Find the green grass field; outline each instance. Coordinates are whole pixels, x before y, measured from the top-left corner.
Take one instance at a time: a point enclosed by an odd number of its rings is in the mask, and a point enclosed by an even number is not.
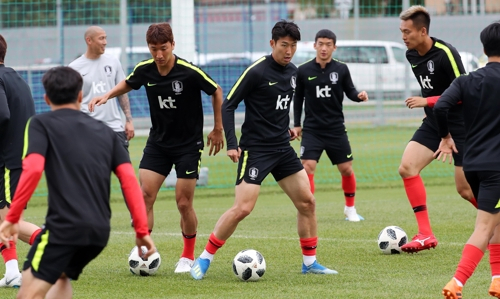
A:
[[[418,229],[397,171],[402,152],[414,129],[406,127],[384,127],[380,128],[358,128],[348,131],[355,158],[354,166],[358,182],[356,205],[359,213],[367,219],[359,223],[344,222],[343,209],[344,201],[338,172],[324,156],[318,166],[316,191],[319,242],[318,259],[323,264],[339,271],[339,275],[331,276],[304,275],[300,273],[302,260],[296,228],[296,210],[270,177],[265,181],[256,207],[252,214],[240,224],[234,235],[218,253],[206,277],[201,281],[194,281],[189,274],[174,275],[173,270],[182,250],[182,241],[179,225],[180,216],[176,208],[173,190],[161,189],[155,208],[155,228],[152,235],[162,258],[162,265],[157,275],[152,277],[136,277],[128,271],[127,256],[134,244],[134,234],[129,222],[129,216],[114,178],[111,198],[113,214],[111,239],[105,251],[86,268],[80,280],[73,282],[75,298],[271,298],[440,298],[441,289],[453,275],[464,244],[472,232],[475,220],[475,210],[456,193],[453,183],[453,166],[434,162],[422,174],[428,189],[428,205],[434,231],[440,243],[436,249],[412,255],[382,255],[377,246],[376,239],[381,229],[389,225],[397,225],[403,228],[411,239]],[[200,254],[219,216],[232,205],[234,193],[234,177],[237,165],[229,161],[224,151],[215,157],[209,157],[206,150],[201,165],[210,168],[209,187],[198,188],[195,197],[195,207],[199,221],[196,255]],[[259,250],[266,257],[267,271],[260,281],[253,283],[240,282],[232,272],[232,259],[240,250],[248,248]],[[489,298],[487,291],[490,281],[490,273],[486,255],[476,272],[464,289],[464,298]],[[26,219],[40,225],[44,222],[46,195],[45,183],[41,182],[38,190],[25,213]],[[139,136],[131,141],[130,150],[133,165],[137,168],[146,139]],[[0,298],[14,298],[17,290],[1,290]],[[18,245],[21,262],[27,252],[28,246],[22,242]],[[294,141],[297,151],[300,143]]]

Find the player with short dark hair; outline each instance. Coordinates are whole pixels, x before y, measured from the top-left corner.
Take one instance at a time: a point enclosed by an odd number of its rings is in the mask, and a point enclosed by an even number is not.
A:
[[[401,249],[406,252],[411,253],[436,247],[438,242],[434,235],[431,227],[427,209],[426,190],[420,172],[434,160],[433,154],[439,147],[440,139],[432,109],[438,98],[450,85],[454,79],[465,73],[458,51],[451,45],[439,39],[429,36],[430,17],[425,7],[416,5],[411,7],[400,14],[400,29],[404,43],[407,47],[406,57],[411,66],[413,72],[420,85],[422,97],[416,96],[406,99],[406,105],[411,109],[423,106],[426,116],[423,120],[421,126],[417,129],[404,151],[399,168],[399,173],[403,180],[407,196],[416,218],[418,226],[418,232],[408,244],[403,245]],[[463,151],[463,144],[465,137],[465,132],[463,124],[462,106],[458,105],[450,109],[448,121],[450,125],[450,130],[456,141],[458,152],[453,154],[455,169],[455,182],[457,190],[461,197],[467,200],[477,207],[476,201],[464,175],[462,167]]]
[[[3,36],[0,34],[0,221],[4,220],[16,191],[19,180],[22,170],[22,156],[24,140],[24,130],[27,121],[31,116],[35,115],[35,107],[30,88],[20,75],[14,69],[5,66],[4,62],[7,51],[7,44]],[[5,263],[5,268],[6,272],[4,276],[0,281],[0,287],[11,287],[18,288],[21,284],[21,275],[19,268],[16,249],[16,245],[12,242],[9,244],[0,243],[0,252]],[[20,223],[20,239],[25,242],[31,245],[41,229],[37,226],[31,223],[21,220]]]
[[[314,46],[316,53],[316,57],[298,66],[297,83],[294,96],[294,129],[298,136],[302,136],[300,151],[300,157],[309,179],[312,194],[315,190],[314,174],[322,152],[326,152],[332,164],[336,165],[341,175],[345,201],[344,213],[348,221],[358,222],[363,219],[356,211],[355,204],[356,181],[352,165],[353,157],[344,122],[343,106],[344,92],[351,101],[359,102],[368,101],[368,96],[365,91],[359,92],[355,88],[347,65],[331,57],[336,48],[336,36],[331,30],[323,29],[316,33]],[[305,101],[305,116],[303,129],[301,125],[301,119],[304,101]]]
[[[145,36],[152,58],[138,63],[131,74],[106,94],[93,100],[89,105],[90,112],[97,105],[105,104],[108,99],[144,86],[149,103],[152,125],[149,136],[139,168],[139,178],[147,208],[149,229],[152,230],[154,225],[154,215],[153,206],[160,188],[174,164],[177,176],[176,188],[176,203],[181,216],[180,224],[184,242],[184,248],[174,273],[189,272],[193,263],[197,228],[197,219],[193,204],[196,182],[199,176],[204,143],[203,138],[203,115],[201,91],[211,96],[214,115],[214,129],[207,135],[207,144],[210,148],[209,155],[217,154],[223,146],[221,107],[222,101],[222,88],[200,68],[173,54],[175,43],[171,27],[167,22],[150,25]]]
[[[321,265],[316,261],[317,231],[314,196],[310,191],[307,176],[289,140],[296,138],[295,132],[289,129],[289,117],[290,103],[296,83],[296,67],[290,62],[296,50],[297,43],[300,39],[300,31],[295,23],[283,20],[276,23],[272,30],[272,38],[270,42],[272,54],[258,59],[245,70],[233,86],[223,104],[222,111],[227,144],[227,154],[233,162],[239,162],[237,173],[234,205],[220,217],[210,237],[204,250],[191,269],[191,276],[198,280],[204,277],[216,252],[234,232],[239,222],[249,215],[256,203],[259,193],[261,183],[270,172],[282,189],[290,198],[297,209],[298,232],[303,255],[302,273],[327,274],[337,274],[337,272]],[[245,102],[246,111],[239,144],[235,133],[234,112],[241,101]]]
[[[5,220],[0,226],[0,241],[6,242],[12,239],[16,240],[19,230],[18,222],[26,204],[35,190],[44,170],[48,187],[48,209],[43,230],[37,237],[27,256],[23,269],[23,282],[18,294],[18,298],[72,298],[71,280],[77,280],[84,267],[104,249],[109,239],[111,211],[109,204],[111,172],[115,172],[120,181],[129,208],[134,220],[137,247],[144,246],[148,247],[147,257],[155,251],[154,244],[148,233],[145,206],[128,154],[114,131],[104,124],[81,112],[79,107],[82,100],[82,76],[70,67],[56,67],[47,71],[41,79],[46,92],[44,98],[53,111],[31,117],[26,126],[23,170],[15,197]]]
[[[474,231],[465,245],[453,279],[443,289],[443,294],[445,299],[461,299],[463,286],[470,277],[481,260],[487,248],[489,251],[492,280],[489,290],[489,294],[494,297],[500,298],[500,194],[500,106],[498,102],[500,75],[500,23],[496,22],[489,25],[481,31],[480,37],[485,53],[488,57],[488,62],[486,66],[456,79],[442,95],[434,108],[434,113],[442,140],[435,156],[444,162],[455,153],[457,149],[448,119],[450,110],[462,102],[466,136],[463,148],[464,153],[463,168],[467,179],[477,200],[478,208]]]

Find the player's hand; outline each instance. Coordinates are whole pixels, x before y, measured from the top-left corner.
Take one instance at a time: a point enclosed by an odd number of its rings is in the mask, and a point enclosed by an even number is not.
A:
[[[108,97],[104,96],[100,96],[92,99],[90,103],[88,104],[88,108],[90,112],[94,112],[95,106],[99,106],[104,104],[108,101]]]
[[[208,134],[207,139],[207,146],[210,146],[209,155],[210,156],[211,156],[213,152],[214,157],[220,150],[224,148],[223,130],[221,129],[214,129]]]
[[[135,136],[135,132],[133,124],[131,121],[125,123],[125,132],[127,140],[131,140]]]
[[[139,251],[138,253],[142,258],[146,259],[150,256],[157,251],[157,250],[151,237],[149,236],[151,235],[147,235],[141,238],[136,238],[136,244]],[[145,246],[148,250],[144,255],[142,255],[141,248],[141,246]]]
[[[19,232],[19,225],[18,223],[14,224],[8,221],[5,220],[1,223],[0,228],[0,242],[2,242],[8,249],[10,246],[9,241],[12,240],[16,243],[17,243],[18,236]]]
[[[438,150],[435,152],[433,156],[438,160],[442,160],[443,164],[449,157],[449,162],[451,165],[453,157],[453,152],[458,154],[458,151],[456,147],[453,138],[452,140],[450,133],[449,135],[441,140]]]
[[[297,127],[293,127],[295,128],[289,129],[290,136],[290,140],[292,141],[296,139],[299,140],[300,140],[300,137],[301,129],[299,126],[297,131]]]
[[[235,163],[239,161],[239,158],[241,154],[241,148],[238,147],[238,149],[232,149],[227,151],[227,156]]]
[[[368,101],[369,99],[368,95],[366,91],[362,91],[358,94],[358,98],[364,102]]]
[[[416,97],[410,97],[405,100],[405,103],[407,107],[411,109],[421,107],[427,107],[427,99],[422,97],[414,96]]]

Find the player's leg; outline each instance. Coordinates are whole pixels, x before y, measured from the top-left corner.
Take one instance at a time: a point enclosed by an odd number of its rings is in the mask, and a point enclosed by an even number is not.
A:
[[[36,299],[44,299],[49,290],[53,285],[41,279],[35,277],[32,273],[30,267],[22,272],[22,276],[23,282],[22,286],[21,286],[16,298],[19,299],[31,298]],[[69,297],[64,297],[58,296],[60,297],[51,297],[54,298],[67,298]]]
[[[303,166],[307,174],[311,191],[314,195],[315,190],[315,186],[314,177],[317,164],[319,160],[324,149],[324,144],[322,140],[317,136],[307,131],[302,132],[302,137],[300,151],[300,158]]]
[[[55,284],[50,288],[45,297],[45,299],[51,299],[68,298],[72,298],[73,290],[72,288],[71,281],[67,276],[63,274],[61,278],[59,278]]]
[[[490,285],[489,292],[490,295],[495,297],[500,298],[500,225],[495,226],[495,232],[492,238],[490,239],[488,247],[490,268],[491,270],[492,281]]]
[[[468,201],[476,208],[477,208],[477,202],[475,196],[474,196],[470,186],[465,177],[462,166],[455,166],[455,176],[454,174],[455,180],[456,188],[461,197]]]
[[[308,177],[310,191],[314,194],[315,190],[315,187],[314,176],[317,165],[317,161],[316,160],[308,159],[302,159],[301,162],[305,170]]]
[[[426,146],[415,141],[410,141],[405,150],[399,168],[399,173],[402,178],[407,196],[416,218],[418,226],[418,233],[413,237],[411,241],[401,247],[403,251],[411,253],[437,246],[437,241],[433,235],[427,210],[426,191],[423,181],[420,176],[420,171],[433,161],[433,151]]]
[[[144,198],[148,220],[148,227],[151,232],[154,226],[154,212],[153,208],[155,203],[158,192],[165,180],[166,176],[158,173],[154,171],[147,169],[139,168],[139,179],[143,196]]]

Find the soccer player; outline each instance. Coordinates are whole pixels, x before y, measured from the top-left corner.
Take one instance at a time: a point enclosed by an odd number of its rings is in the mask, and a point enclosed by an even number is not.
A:
[[[342,178],[342,186],[345,198],[344,213],[349,221],[358,222],[363,218],[356,213],[355,202],[356,181],[352,165],[353,157],[345,126],[342,103],[345,94],[353,101],[357,102],[368,101],[368,94],[364,91],[358,92],[353,84],[348,67],[343,63],[332,58],[332,54],[336,49],[336,35],[328,29],[322,29],[316,33],[314,46],[316,53],[316,57],[298,66],[297,83],[294,96],[294,129],[298,136],[302,136],[300,152],[300,157],[309,179],[312,194],[315,190],[314,173],[322,153],[325,149],[332,164],[337,166]],[[301,126],[301,117],[305,99],[305,116],[303,130]]]
[[[102,121],[115,131],[122,141],[125,147],[128,148],[128,140],[134,137],[134,130],[128,95],[124,94],[117,97],[120,106],[125,116],[125,128],[123,125],[117,102],[114,98],[107,105],[98,107],[93,112],[89,112],[88,105],[93,98],[104,94],[110,90],[120,82],[126,78],[120,62],[116,57],[105,53],[105,48],[107,44],[107,39],[106,32],[101,28],[97,26],[91,26],[85,32],[84,37],[87,47],[86,52],[68,65],[77,71],[83,76],[83,101],[81,107],[82,111],[88,114],[98,120]]]
[[[160,188],[174,164],[178,180],[175,187],[177,207],[181,216],[180,224],[184,243],[184,248],[174,273],[189,272],[193,263],[197,228],[197,218],[193,206],[194,192],[200,169],[203,146],[203,116],[201,90],[212,97],[212,103],[214,114],[214,128],[207,138],[207,144],[210,148],[209,155],[217,154],[223,146],[221,107],[222,101],[222,89],[204,71],[172,53],[175,43],[171,27],[168,23],[150,24],[146,34],[146,39],[152,58],[137,64],[132,73],[109,92],[92,100],[88,107],[90,111],[114,97],[144,86],[147,94],[150,110],[152,126],[139,168],[139,177],[146,205],[150,232],[154,225],[154,215],[153,206]]]
[[[11,240],[16,240],[19,230],[18,222],[25,206],[34,192],[44,170],[48,187],[48,210],[44,227],[29,252],[23,267],[23,283],[18,294],[18,298],[72,298],[72,289],[70,279],[77,280],[84,267],[103,250],[109,239],[111,214],[109,202],[111,172],[115,172],[120,181],[130,211],[133,216],[136,234],[136,245],[148,247],[146,258],[155,251],[154,243],[148,233],[145,206],[128,154],[118,136],[106,125],[81,112],[80,107],[82,100],[82,76],[70,67],[57,67],[51,69],[44,74],[42,81],[46,93],[43,98],[51,107],[51,112],[33,116],[26,125],[23,171],[21,175],[18,189],[6,218],[0,226],[0,240],[5,243]]]
[[[230,91],[222,107],[223,121],[227,144],[227,154],[233,162],[239,162],[237,173],[234,205],[220,217],[208,241],[204,251],[196,261],[190,272],[194,279],[203,279],[217,250],[222,247],[235,230],[239,222],[249,215],[256,203],[259,193],[261,183],[270,172],[278,183],[289,197],[297,209],[298,232],[303,255],[302,273],[327,274],[337,274],[337,272],[320,265],[316,260],[317,228],[314,197],[310,190],[307,175],[289,141],[297,137],[294,131],[289,129],[289,117],[290,103],[296,83],[297,68],[290,62],[296,50],[297,43],[300,39],[300,31],[295,23],[282,20],[273,25],[271,42],[272,54],[258,59],[243,72]],[[235,135],[234,112],[243,99],[246,107],[245,119],[239,144]]]
[[[408,49],[406,55],[413,72],[421,87],[421,93],[423,97],[411,97],[406,100],[406,105],[411,109],[418,107],[423,107],[426,115],[421,125],[416,131],[404,151],[399,169],[399,173],[403,180],[406,193],[418,224],[418,233],[406,244],[401,247],[404,252],[412,253],[436,247],[438,243],[432,231],[427,209],[426,190],[420,172],[434,160],[433,154],[438,148],[440,140],[435,119],[432,110],[434,105],[439,97],[455,78],[465,73],[459,54],[453,46],[439,39],[429,36],[430,16],[426,9],[421,6],[412,6],[400,14],[400,29],[403,40]],[[462,106],[458,105],[450,109],[448,121],[450,126],[450,130],[456,141],[458,152],[453,154],[455,169],[455,180],[457,192],[465,199],[477,206],[476,201],[466,180],[462,168],[463,146],[465,135],[462,112]]]
[[[23,135],[27,120],[35,114],[35,106],[29,86],[14,69],[5,66],[4,62],[7,49],[7,43],[1,34],[0,36],[0,221],[4,220],[14,197],[22,170]],[[0,281],[0,287],[13,287],[18,288],[21,284],[21,274],[19,270],[15,243],[7,241],[9,243],[0,243],[0,251],[5,263],[6,272],[4,276]],[[20,239],[25,242],[31,245],[38,234],[41,230],[38,226],[20,219]]]
[[[488,58],[486,66],[456,79],[440,98],[434,108],[434,112],[442,141],[434,156],[445,161],[457,151],[451,126],[447,120],[449,116],[449,111],[462,102],[466,135],[464,147],[463,167],[467,180],[471,187],[478,204],[478,209],[474,231],[464,247],[461,258],[453,278],[443,289],[444,299],[462,299],[462,288],[472,274],[482,258],[486,249],[490,250],[490,262],[492,278],[489,294],[494,297],[500,298],[500,184],[500,107],[498,103],[498,96],[500,92],[500,30],[500,23],[496,22],[483,29],[480,36],[484,51]]]

